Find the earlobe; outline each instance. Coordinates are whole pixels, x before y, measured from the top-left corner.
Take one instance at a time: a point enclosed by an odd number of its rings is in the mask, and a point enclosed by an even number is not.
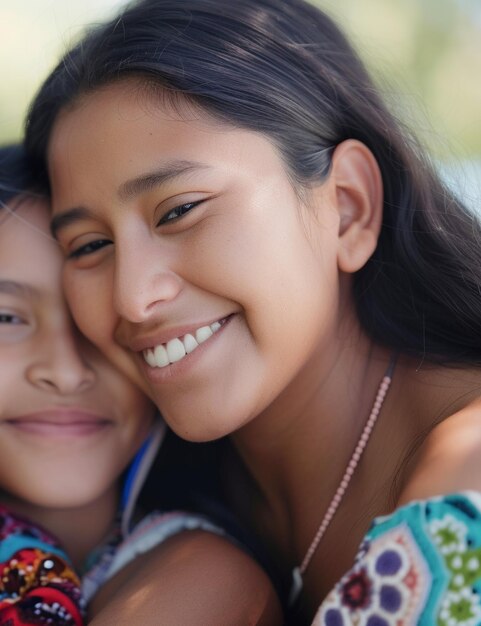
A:
[[[356,140],[346,140],[337,147],[334,153],[330,177],[335,188],[335,200],[339,218],[338,268],[342,271],[348,273],[356,272],[364,265],[373,253],[376,247],[382,221],[382,205],[383,197],[382,179],[379,167],[376,160],[370,150],[362,143]]]

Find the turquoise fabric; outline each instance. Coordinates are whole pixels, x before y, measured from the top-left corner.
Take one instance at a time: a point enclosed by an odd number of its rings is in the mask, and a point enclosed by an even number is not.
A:
[[[313,624],[319,626],[481,626],[481,494],[474,492],[465,492],[410,503],[391,514],[374,520],[360,547],[354,566],[339,582],[321,605]]]

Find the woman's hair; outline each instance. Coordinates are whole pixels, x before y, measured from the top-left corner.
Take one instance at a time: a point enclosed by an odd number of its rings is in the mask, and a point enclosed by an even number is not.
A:
[[[293,182],[299,190],[328,176],[333,148],[346,139],[358,139],[372,151],[381,169],[384,187],[384,218],[378,246],[370,261],[354,276],[354,292],[358,315],[364,328],[375,341],[399,351],[440,363],[481,364],[481,225],[445,187],[415,141],[387,109],[360,60],[334,22],[321,11],[301,0],[143,0],[128,7],[118,18],[90,32],[61,62],[49,77],[33,102],[27,122],[27,146],[34,168],[46,175],[46,155],[51,129],[60,111],[79,97],[108,84],[134,77],[149,87],[160,86],[159,97],[184,97],[226,123],[265,134],[279,148]]]
[[[0,147],[0,210],[4,208],[12,199],[22,196],[29,191],[33,191],[35,186],[24,149],[20,144],[13,144]]]

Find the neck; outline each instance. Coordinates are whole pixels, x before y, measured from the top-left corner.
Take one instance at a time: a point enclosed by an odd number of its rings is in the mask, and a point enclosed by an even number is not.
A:
[[[118,503],[117,487],[113,486],[108,492],[101,495],[98,499],[83,506],[70,508],[56,508],[40,506],[2,494],[1,501],[14,512],[45,528],[56,537],[72,561],[75,567],[80,568],[90,552],[106,538],[111,530],[116,514]]]
[[[339,449],[350,449],[350,443],[355,444],[367,418],[378,386],[389,364],[391,356],[390,351],[376,347],[366,338],[360,337],[358,342],[341,350],[337,346],[323,349],[324,356],[315,355],[276,400],[251,422],[232,436],[234,444],[253,475],[263,484],[265,469],[282,471],[284,465],[288,475],[297,469],[306,468],[306,460],[311,455],[302,453],[303,463],[299,463],[299,451],[313,448],[317,459],[324,458],[332,473],[334,468],[332,462],[334,457],[339,457]],[[337,356],[332,359],[325,359],[325,354],[330,352]],[[339,459],[338,464],[343,466],[343,459]],[[272,477],[272,470],[267,473]],[[281,482],[285,484],[283,475]]]
[[[285,528],[279,530],[279,534],[292,538],[285,547],[295,565],[301,558],[336,490],[371,410],[374,398],[391,358],[390,351],[377,347],[358,329],[350,334],[350,340],[340,336],[335,338],[336,345],[323,346],[277,399],[259,416],[235,435],[233,441],[243,462],[254,481],[268,510],[278,520],[284,520]]]

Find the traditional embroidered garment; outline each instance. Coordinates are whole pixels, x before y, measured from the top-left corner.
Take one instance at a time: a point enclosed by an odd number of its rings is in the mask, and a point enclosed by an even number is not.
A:
[[[457,494],[410,503],[390,515],[376,519],[364,539],[353,567],[341,580],[323,602],[313,622],[314,626],[481,626],[481,494],[474,492],[464,492]]]
[[[134,523],[138,496],[165,435],[165,425],[159,419],[150,436],[131,464],[123,488],[121,507],[109,539],[89,556],[81,583],[72,568],[67,557],[55,539],[49,533],[0,506],[0,626],[83,626],[84,608],[102,585],[133,559],[174,535],[185,530],[200,529],[224,535],[223,530],[201,515],[179,511],[165,512],[155,511]]]
[[[209,516],[177,510],[171,511],[152,511],[142,517],[138,515],[137,504],[140,493],[164,438],[166,426],[159,420],[154,427],[150,436],[131,464],[124,481],[120,510],[109,538],[88,556],[81,577],[81,592],[78,579],[68,564],[67,558],[53,537],[28,522],[15,517],[0,508],[0,553],[2,580],[0,591],[0,626],[82,626],[82,609],[94,596],[99,588],[136,557],[148,551],[174,535],[187,530],[202,530],[224,536],[262,562],[264,557],[255,542],[239,529],[235,521],[225,516],[222,506],[216,511],[215,517],[221,520],[220,525],[211,521]]]
[[[83,626],[82,616],[83,604],[81,598],[80,583],[66,556],[54,538],[44,530],[0,506],[0,626]]]

